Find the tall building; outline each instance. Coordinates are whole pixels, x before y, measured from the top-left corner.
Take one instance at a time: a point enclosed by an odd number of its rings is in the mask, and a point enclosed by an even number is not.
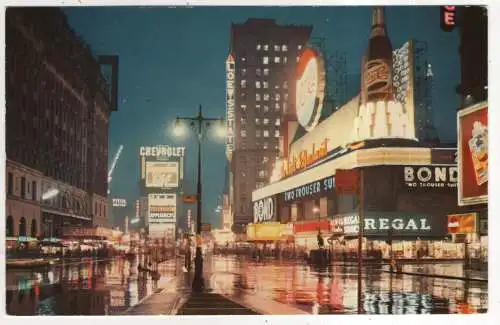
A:
[[[459,14],[457,24],[459,28],[460,40],[459,52],[461,59],[461,84],[457,87],[457,91],[460,95],[462,100],[462,107],[487,100],[488,94],[488,81],[488,19],[486,7],[478,6],[465,6],[459,7]]]
[[[9,8],[6,12],[6,99],[7,209],[7,236],[41,236],[60,237],[63,226],[107,225],[107,171],[108,121],[113,107],[106,82],[101,74],[100,64],[89,48],[70,27],[63,12],[57,8]],[[113,65],[116,71],[117,61],[116,56]],[[116,91],[116,82],[113,87]]]
[[[230,162],[230,199],[234,216],[233,222],[238,225],[245,225],[253,220],[251,193],[254,189],[262,187],[268,182],[275,161],[279,154],[281,124],[283,116],[287,114],[294,115],[296,72],[296,64],[302,48],[307,44],[312,30],[312,26],[278,25],[275,20],[263,19],[250,19],[242,24],[233,24],[231,28],[231,36],[230,53],[226,62],[227,83],[228,155]]]

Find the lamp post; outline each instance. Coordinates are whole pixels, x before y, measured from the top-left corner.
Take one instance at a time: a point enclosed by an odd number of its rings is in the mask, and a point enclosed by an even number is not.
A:
[[[201,144],[203,137],[203,125],[206,129],[210,127],[210,122],[220,122],[223,126],[224,119],[220,118],[208,118],[203,116],[201,104],[199,106],[198,115],[194,117],[177,117],[175,124],[176,133],[180,133],[181,121],[188,121],[197,133],[198,149],[198,156],[197,171],[198,175],[197,184],[197,209],[196,228],[196,232],[198,239],[196,242],[195,265],[195,272],[192,286],[193,292],[200,292],[204,289],[203,270],[203,262],[201,242],[202,216],[202,196],[201,173]]]

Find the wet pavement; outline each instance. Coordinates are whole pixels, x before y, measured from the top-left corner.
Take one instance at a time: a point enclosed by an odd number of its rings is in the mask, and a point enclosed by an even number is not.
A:
[[[125,259],[115,259],[106,261],[95,261],[91,260],[66,262],[59,264],[40,268],[28,269],[7,269],[6,274],[6,282],[7,290],[6,294],[7,314],[12,315],[118,315],[137,305],[147,297],[158,291],[176,276],[179,268],[175,260],[165,262],[159,265],[158,270],[161,276],[157,279],[153,279],[150,273],[142,272],[136,272],[137,267]]]
[[[301,262],[288,262],[268,261],[261,263],[244,258],[232,257],[213,257],[213,269],[217,270],[212,277],[211,282],[214,291],[240,300],[266,314],[274,314],[276,302],[281,305],[280,314],[293,314],[293,308],[299,313],[322,314],[355,314],[359,312],[367,314],[415,314],[487,312],[487,283],[459,280],[385,273],[380,266],[373,266],[363,270],[361,280],[361,299],[358,299],[358,270],[356,265],[335,265],[322,269],[315,269]],[[441,269],[449,273],[454,269],[460,267],[460,264],[442,265],[435,264],[434,269]]]
[[[211,314],[220,314],[223,308],[243,311],[238,305],[262,314],[374,314],[486,313],[488,301],[488,283],[484,282],[388,273],[385,266],[366,266],[361,273],[361,296],[358,298],[358,270],[355,264],[334,265],[320,269],[308,266],[303,261],[271,261],[257,262],[245,257],[217,256],[205,258],[204,269],[206,289],[222,306],[219,311],[214,310]],[[154,280],[146,273],[136,274],[130,263],[124,260],[114,260],[110,262],[84,262],[54,266],[35,270],[7,270],[7,313],[13,315],[147,315],[185,314],[190,312],[182,309],[189,299],[192,274],[182,272],[183,260],[179,258],[165,262],[159,266],[160,279]],[[460,275],[462,264],[454,263],[403,266],[403,271],[454,274]],[[217,295],[229,298],[230,302]]]

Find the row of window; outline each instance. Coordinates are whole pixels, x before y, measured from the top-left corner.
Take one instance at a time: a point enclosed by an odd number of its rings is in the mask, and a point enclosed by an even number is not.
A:
[[[275,144],[274,146],[269,145],[269,143],[268,142],[264,142],[262,143],[259,142],[255,143],[255,148],[259,150],[268,150],[272,148],[273,146],[274,150],[279,150],[279,144]],[[246,141],[242,140],[239,145],[239,149],[241,150],[245,150],[249,149]]]
[[[263,118],[262,121],[262,125],[270,125],[271,120],[268,118]],[[243,117],[241,117],[240,120],[242,126],[246,125],[247,123],[247,119]],[[274,125],[276,126],[280,126],[280,118],[276,118],[275,121]],[[261,123],[261,119],[259,118],[255,118],[255,123],[256,125],[260,125]]]
[[[270,45],[266,43],[262,44],[261,43],[257,43],[256,46],[256,50],[259,51],[269,51],[270,48],[276,52],[287,52],[288,50],[288,45],[286,44],[281,45],[277,44],[276,44],[271,47],[270,46]],[[302,46],[303,45],[298,45],[298,50],[301,50]]]
[[[255,106],[255,110],[256,110],[258,114],[266,114],[270,112],[270,109],[268,104],[256,104]],[[240,110],[242,117],[242,118],[246,119],[247,108],[248,108],[246,104],[241,104],[240,106]],[[275,112],[279,113],[281,110],[281,103],[277,102],[274,104]],[[283,101],[282,105],[283,107],[283,111],[286,112],[287,108],[287,103]],[[275,124],[278,125],[280,124]]]
[[[255,136],[260,138],[262,133],[262,137],[266,138],[270,137],[270,133],[269,130],[263,130],[261,134],[261,130],[256,130]],[[247,136],[247,131],[244,129],[243,128],[240,132],[240,134],[242,138],[246,138]],[[274,130],[274,137],[279,138],[280,136],[280,131],[278,130]]]
[[[257,102],[261,101],[261,100],[265,101],[269,101],[270,99],[270,94],[268,93],[260,94],[262,93],[255,93],[256,97],[255,98]],[[274,95],[274,100],[278,102],[281,98],[281,94],[277,92]],[[286,102],[288,99],[288,93],[286,93],[283,96],[283,98]]]
[[[6,220],[6,236],[9,237],[13,237],[17,235],[14,232],[14,228],[13,217],[9,215]],[[22,237],[27,236],[27,222],[25,218],[26,217],[21,217],[18,227],[19,231],[17,236]],[[30,232],[30,236],[33,237],[37,237],[38,227],[36,219],[33,219],[31,223]]]
[[[25,177],[24,176],[20,178],[20,197],[23,199],[27,199],[27,186],[28,188],[28,192],[30,184],[28,183],[27,182]],[[9,172],[8,171],[7,182],[7,194],[10,195],[14,195],[14,177],[13,173]],[[31,200],[36,201],[37,201],[37,182],[32,180],[31,185]]]
[[[263,76],[269,76],[270,72],[270,69],[268,68],[256,68],[255,71],[255,75],[260,77]],[[241,75],[242,77],[246,77],[248,72],[247,68],[242,68],[241,71]]]

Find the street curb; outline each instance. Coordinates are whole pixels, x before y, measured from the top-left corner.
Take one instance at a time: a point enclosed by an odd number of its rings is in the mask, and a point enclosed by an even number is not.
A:
[[[396,272],[388,270],[381,270],[382,272],[391,273],[396,275],[400,274],[405,275],[417,276],[426,277],[430,277],[448,279],[466,281],[472,281],[479,282],[488,283],[487,279],[474,278],[470,278],[451,276],[446,275],[428,274],[419,273],[405,272]]]

